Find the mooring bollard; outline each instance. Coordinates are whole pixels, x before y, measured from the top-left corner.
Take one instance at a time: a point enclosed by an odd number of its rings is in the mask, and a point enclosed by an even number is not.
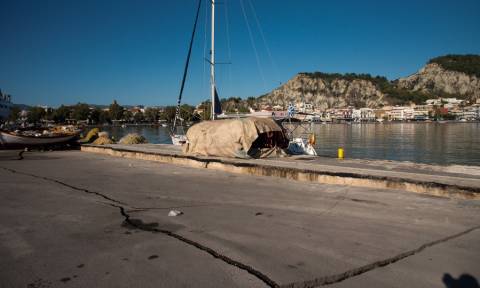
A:
[[[338,159],[344,159],[344,149],[342,148],[338,148]]]

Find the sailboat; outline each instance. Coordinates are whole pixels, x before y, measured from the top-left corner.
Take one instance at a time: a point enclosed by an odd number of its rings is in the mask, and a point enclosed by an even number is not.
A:
[[[198,6],[188,51],[182,80],[176,108],[176,112],[171,132],[171,137],[173,145],[182,145],[187,142],[187,138],[184,132],[182,124],[183,120],[180,113],[182,96],[187,75],[191,54],[191,52],[195,36],[202,0],[199,0]],[[211,0],[211,40],[210,61],[208,61],[210,65],[210,74],[211,96],[211,120],[215,120],[217,115],[222,114],[222,111],[216,87],[215,76],[215,25],[215,0]]]
[[[175,117],[171,132],[171,137],[173,145],[184,145],[188,140],[183,130],[183,126],[177,124],[183,121],[180,114],[182,95],[188,70],[189,63],[196,29],[202,0],[199,0],[199,2],[197,10],[186,61],[178,99],[177,104]],[[222,114],[222,111],[217,91],[215,79],[215,9],[216,0],[210,0],[211,6],[211,39],[210,60],[208,61],[210,65],[210,75],[211,111],[210,115],[211,120],[216,120],[218,115]],[[313,145],[315,144],[315,136],[309,138],[309,141],[305,143],[302,138],[295,138],[290,141],[288,149],[293,154],[299,154],[316,155]]]

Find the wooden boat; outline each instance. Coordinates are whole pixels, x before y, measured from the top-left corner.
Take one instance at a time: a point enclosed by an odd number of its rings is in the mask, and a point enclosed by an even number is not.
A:
[[[75,138],[79,133],[64,134],[42,135],[24,135],[14,132],[0,131],[0,144],[3,146],[16,146],[27,147],[32,146],[51,145],[56,144],[65,143]]]

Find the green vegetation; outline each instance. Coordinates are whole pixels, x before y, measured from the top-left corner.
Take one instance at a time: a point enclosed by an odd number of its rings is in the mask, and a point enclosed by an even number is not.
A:
[[[299,73],[299,74],[307,77],[316,79],[317,78],[321,78],[326,81],[330,82],[336,79],[340,79],[349,81],[356,80],[365,80],[370,81],[376,84],[379,83],[388,83],[390,82],[386,78],[382,76],[378,76],[374,77],[369,74],[367,74],[361,73],[363,74],[349,73],[344,74],[336,73],[331,73],[315,72],[311,73],[307,72],[303,72]]]
[[[27,118],[28,122],[36,124],[40,122],[41,120],[46,118],[46,112],[44,108],[40,107],[31,107],[28,112],[28,116]]]
[[[114,100],[108,109],[102,109],[98,106],[95,106],[84,103],[79,103],[69,106],[62,105],[56,109],[52,108],[46,108],[37,106],[28,108],[26,119],[20,117],[21,111],[17,106],[12,109],[8,120],[13,122],[24,121],[35,124],[39,124],[46,121],[50,121],[61,124],[67,123],[71,123],[72,121],[83,122],[87,124],[110,124],[114,121],[120,121],[126,123],[157,123],[160,118],[169,122],[173,122],[176,111],[176,106],[168,106],[163,108],[151,107],[144,110],[139,108],[127,109]],[[194,121],[199,118],[193,115],[195,108],[187,104],[182,104],[180,111],[180,117],[186,121]]]
[[[112,120],[121,120],[123,115],[123,107],[118,104],[116,100],[114,100],[112,104],[109,107],[110,116]]]
[[[432,59],[428,62],[429,64],[434,63],[438,64],[445,69],[464,73],[468,75],[473,75],[480,78],[480,55],[475,55],[469,54],[471,55],[448,55],[437,57]]]
[[[19,117],[20,112],[21,112],[20,108],[19,108],[15,106],[13,106],[10,112],[10,114],[8,118],[9,121],[16,121]]]

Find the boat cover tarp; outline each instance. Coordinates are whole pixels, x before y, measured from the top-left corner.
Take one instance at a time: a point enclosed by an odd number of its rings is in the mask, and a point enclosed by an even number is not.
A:
[[[238,158],[257,158],[276,157],[286,155],[282,150],[288,146],[288,141],[283,132],[282,128],[272,119],[250,117],[248,118],[231,119],[212,121],[205,121],[197,124],[191,127],[186,134],[188,141],[183,146],[184,153],[189,155],[206,156],[235,157]]]

